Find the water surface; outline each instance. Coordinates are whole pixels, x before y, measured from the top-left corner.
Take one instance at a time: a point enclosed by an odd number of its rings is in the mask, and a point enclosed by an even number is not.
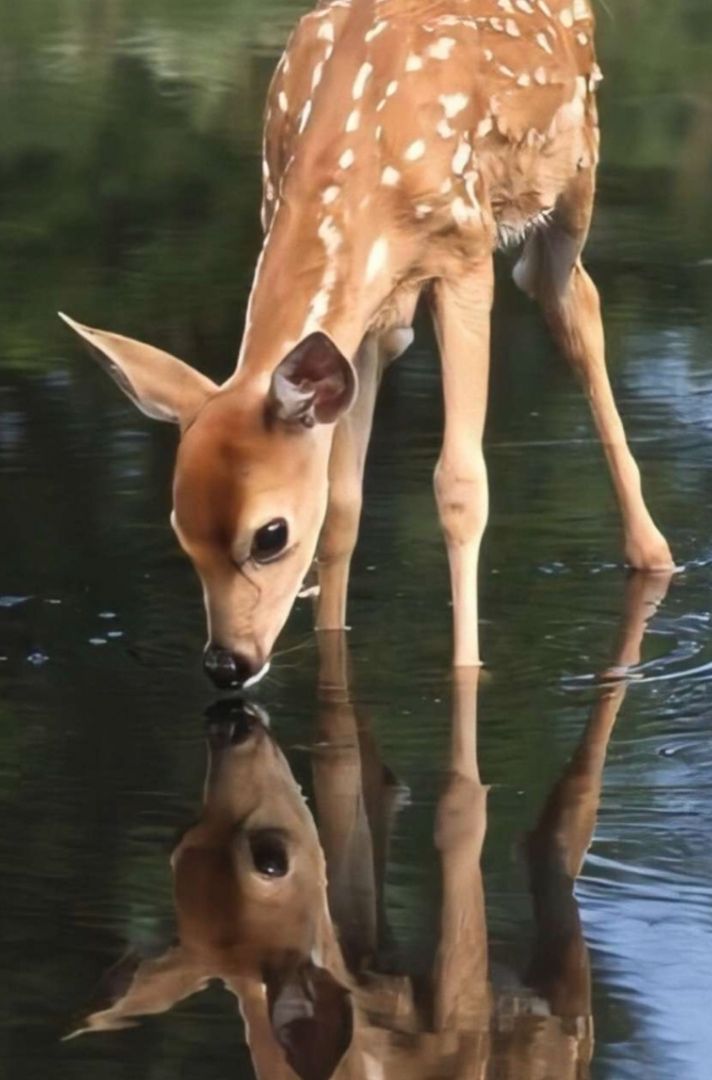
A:
[[[204,711],[213,701],[199,667],[203,617],[193,573],[177,551],[167,523],[174,433],[134,413],[56,321],[55,310],[159,343],[217,377],[231,370],[259,239],[260,116],[270,70],[301,4],[236,0],[1,0],[0,5],[0,621],[0,833],[3,1066],[8,1076],[250,1078],[251,1069],[233,999],[216,987],[129,1031],[59,1042],[86,1014],[102,974],[129,950],[159,951],[174,933],[170,851],[200,811],[206,756]],[[600,10],[604,152],[600,204],[587,261],[603,292],[613,381],[654,512],[684,567],[645,633],[638,677],[629,685],[611,736],[595,837],[575,890],[591,964],[596,1080],[709,1076],[712,927],[710,688],[712,325],[712,15],[703,0],[664,0],[652,6],[615,2]],[[580,740],[601,692],[595,679],[613,657],[625,600],[615,507],[584,402],[531,307],[510,285],[504,263],[495,323],[494,375],[487,443],[494,507],[483,555],[484,674],[479,690],[479,767],[489,792],[483,865],[492,971],[503,982],[525,968],[535,928],[522,843]],[[382,966],[426,977],[434,962],[442,881],[432,830],[449,763],[450,700],[448,576],[430,488],[442,425],[437,362],[425,321],[416,346],[389,375],[381,397],[367,479],[367,506],[351,591],[352,700],[370,725],[379,755],[400,791],[384,873]],[[297,780],[312,799],[318,659],[306,601],[296,609],[261,697]]]

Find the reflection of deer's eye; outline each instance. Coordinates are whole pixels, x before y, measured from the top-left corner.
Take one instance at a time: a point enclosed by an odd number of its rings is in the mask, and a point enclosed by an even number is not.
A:
[[[258,563],[267,563],[278,557],[284,550],[287,545],[288,537],[288,529],[287,522],[281,518],[272,521],[255,532],[250,556]]]
[[[284,840],[280,833],[275,831],[263,831],[250,836],[250,849],[253,863],[258,873],[266,877],[276,878],[285,877],[289,869],[288,857]]]

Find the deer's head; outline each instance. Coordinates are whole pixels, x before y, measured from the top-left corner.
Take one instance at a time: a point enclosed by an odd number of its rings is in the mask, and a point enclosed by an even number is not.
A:
[[[248,374],[241,369],[223,388],[173,356],[141,343],[64,319],[83,338],[124,393],[149,417],[178,424],[180,436],[173,486],[174,506],[171,521],[179,542],[192,561],[202,583],[208,630],[204,669],[220,688],[251,684],[266,671],[275,640],[284,625],[314,554],[326,510],[329,429],[350,406],[357,390],[354,369],[326,335],[315,332],[296,345],[271,373]]]

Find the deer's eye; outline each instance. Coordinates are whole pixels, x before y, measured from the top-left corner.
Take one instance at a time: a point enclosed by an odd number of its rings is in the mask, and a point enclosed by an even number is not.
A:
[[[251,556],[257,563],[267,563],[275,559],[283,552],[287,545],[289,535],[287,522],[280,518],[274,520],[257,530],[254,536],[251,551]]]
[[[269,878],[280,878],[286,876],[289,870],[289,860],[284,837],[280,830],[262,830],[251,835],[249,839],[250,849],[253,863],[256,870],[261,876]]]

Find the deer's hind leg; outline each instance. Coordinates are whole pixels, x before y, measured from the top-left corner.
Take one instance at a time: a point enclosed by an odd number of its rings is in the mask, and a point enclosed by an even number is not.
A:
[[[626,561],[634,568],[653,571],[669,569],[675,565],[668,544],[651,517],[644,500],[639,469],[629,447],[606,369],[604,331],[598,290],[581,263],[581,255],[591,218],[594,188],[593,175],[587,172],[579,175],[559,201],[550,224],[530,236],[513,274],[516,284],[539,303],[559,348],[578,375],[588,398],[594,420],[608,463],[622,517]]]

